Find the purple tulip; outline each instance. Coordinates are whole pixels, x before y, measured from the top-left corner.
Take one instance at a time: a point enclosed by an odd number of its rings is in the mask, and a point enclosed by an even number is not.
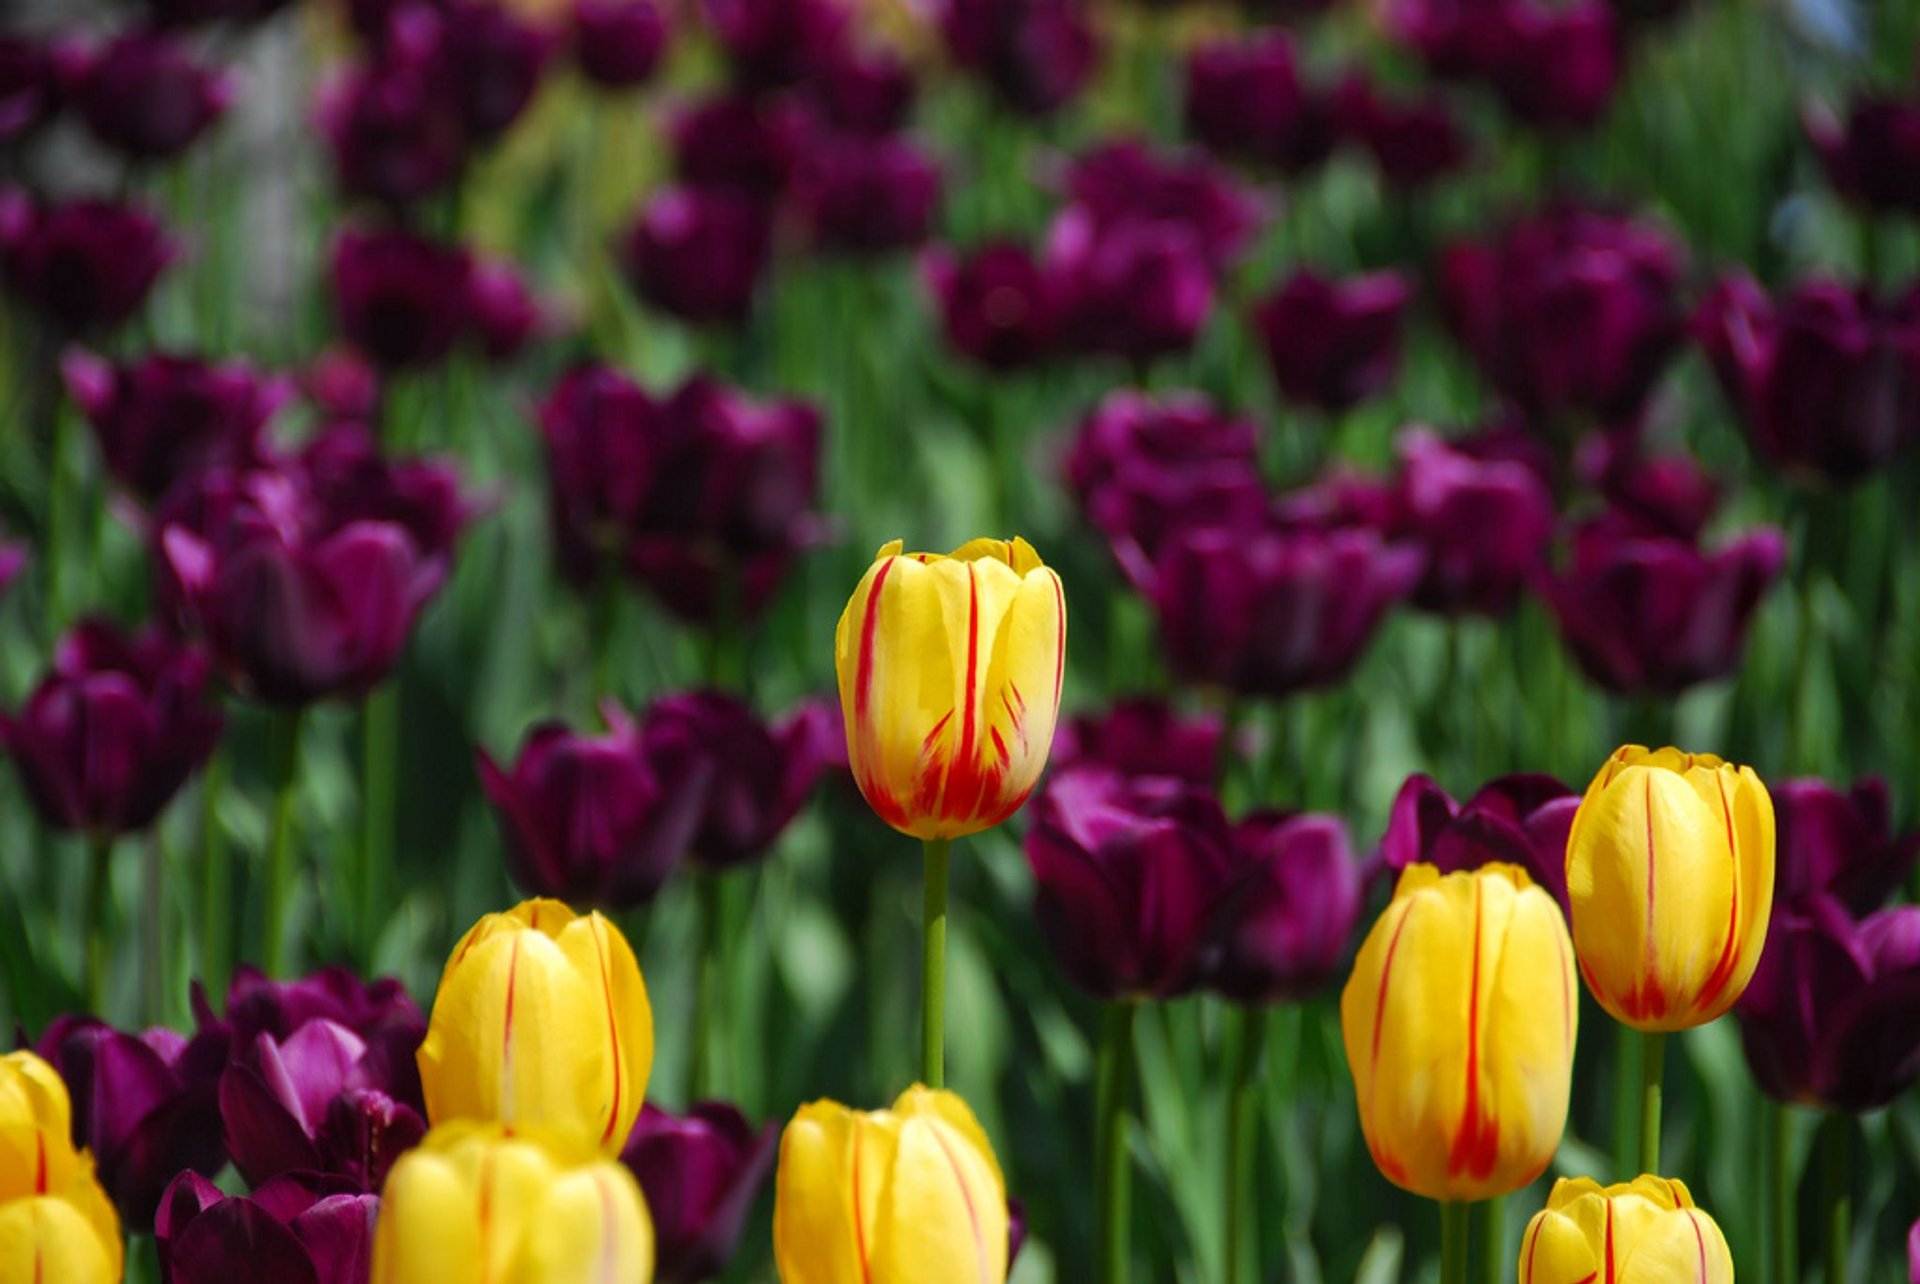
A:
[[[410,232],[395,230],[367,232],[349,230],[338,237],[333,248],[330,273],[334,310],[342,335],[386,371],[428,366],[444,358],[467,325],[471,258],[464,249],[442,245]]]
[[[1849,485],[1872,475],[1920,435],[1920,289],[1883,303],[1869,291],[1821,281],[1803,283],[1774,302],[1749,278],[1741,274],[1719,281],[1696,312],[1695,328],[1721,382],[1757,449],[1777,466],[1827,482]]]
[[[1852,101],[1843,122],[1824,109],[1807,112],[1804,125],[1832,187],[1846,199],[1872,210],[1920,214],[1920,102],[1865,94]]]
[[[1100,37],[1091,16],[1077,0],[941,0],[934,10],[950,57],[959,66],[983,80],[1005,106],[1026,116],[1050,114],[1074,99],[1089,82],[1100,60]]]
[[[1225,728],[1221,717],[1209,711],[1185,717],[1163,701],[1149,696],[1120,700],[1100,715],[1084,715],[1066,720],[1056,733],[1051,759],[1056,774],[1080,766],[1102,768],[1130,777],[1168,777],[1201,787],[1213,786],[1219,774]]]
[[[1008,1203],[1009,1237],[1008,1260],[1008,1273],[1010,1276],[1028,1236],[1029,1227],[1028,1218],[1024,1204],[1018,1198],[1009,1196]]]
[[[236,87],[229,76],[196,63],[183,41],[162,32],[134,30],[94,48],[64,48],[57,56],[65,99],[76,110],[97,140],[137,160],[167,159],[180,154],[227,110]]]
[[[1232,849],[1236,868],[1210,936],[1205,967],[1205,986],[1242,1005],[1302,1002],[1321,992],[1340,973],[1362,906],[1362,865],[1355,859],[1342,821],[1330,815],[1265,812],[1252,815],[1235,826]]]
[[[1864,915],[1883,905],[1905,882],[1920,858],[1920,829],[1897,835],[1892,830],[1891,810],[1886,784],[1878,778],[1863,779],[1844,792],[1818,779],[1804,778],[1779,782],[1772,787],[1777,829],[1775,903],[1801,900],[1816,895],[1830,895],[1855,915]]]
[[[754,92],[784,88],[805,80],[830,62],[845,42],[852,12],[834,0],[701,0],[701,10],[726,59],[735,83]]]
[[[70,396],[94,428],[107,471],[137,497],[151,505],[183,477],[212,466],[244,466],[260,459],[261,435],[268,420],[291,398],[294,389],[286,379],[268,377],[243,360],[216,364],[197,358],[155,352],[134,363],[118,365],[76,348],[62,359],[62,373]]]
[[[1137,220],[1102,229],[1088,209],[1070,205],[1054,222],[1044,253],[1044,271],[1057,282],[1063,309],[1062,331],[1068,344],[1081,352],[1113,355],[1137,364],[1191,348],[1212,309],[1214,294],[1213,272],[1204,247],[1194,230],[1175,223]]]
[[[42,206],[20,189],[0,189],[0,285],[64,333],[79,334],[120,325],[140,309],[163,269],[172,261],[176,250],[158,220],[139,207],[85,199],[60,205]]]
[[[1735,1006],[1750,1069],[1762,1090],[1781,1102],[1858,1113],[1879,1109],[1907,1091],[1920,1077],[1920,906],[1899,906],[1855,921],[1837,900],[1818,894],[1775,910],[1764,951],[1746,991]]]
[[[1416,542],[1426,553],[1426,570],[1411,599],[1421,609],[1443,613],[1504,614],[1544,566],[1555,529],[1556,518],[1552,493],[1545,480],[1527,463],[1503,453],[1505,439],[1498,435],[1449,442],[1422,428],[1404,432],[1398,445],[1403,467],[1396,488],[1394,519],[1387,525],[1390,533]]]
[[[398,1031],[412,1031],[416,1039],[424,1036],[426,1019],[399,981],[389,976],[366,981],[341,967],[328,967],[291,981],[272,981],[248,964],[238,966],[226,997],[224,1019],[216,1016],[202,987],[196,981],[191,995],[197,1027],[227,1030],[231,1055],[240,1055],[263,1033],[284,1042],[309,1022],[326,1021],[342,1026],[370,1043],[383,1041]]]
[[[1140,223],[1171,225],[1191,233],[1213,270],[1224,270],[1248,247],[1263,215],[1260,205],[1229,173],[1201,154],[1161,153],[1136,140],[1124,139],[1103,145],[1073,160],[1065,180],[1071,206],[1089,214],[1098,233]]]
[[[1494,861],[1517,865],[1568,910],[1565,867],[1566,845],[1580,796],[1552,776],[1532,774],[1509,775],[1490,781],[1463,804],[1455,802],[1431,777],[1419,774],[1408,777],[1395,798],[1380,849],[1386,866],[1397,873],[1416,863],[1431,864],[1444,873],[1472,870]]]
[[[815,245],[827,251],[853,255],[875,255],[914,247],[925,240],[938,210],[941,192],[941,169],[923,150],[901,135],[864,136],[815,130],[796,173],[793,195],[800,218]]]
[[[706,814],[711,765],[686,753],[684,741],[666,736],[647,737],[619,708],[609,705],[602,709],[609,731],[601,737],[582,736],[557,723],[542,724],[530,733],[510,769],[504,769],[482,750],[475,752],[480,779],[500,821],[510,874],[526,893],[619,910],[650,901],[700,831]]]
[[[1326,160],[1336,143],[1337,125],[1333,105],[1326,95],[1305,85],[1298,70],[1294,38],[1284,30],[1274,29],[1244,41],[1214,40],[1197,46],[1188,56],[1185,75],[1184,121],[1187,133],[1218,154],[1294,174],[1308,171]]]
[[[1558,203],[1514,224],[1492,242],[1462,242],[1446,250],[1440,266],[1441,297],[1448,323],[1490,381],[1531,416],[1544,419],[1566,411],[1581,410],[1612,426],[1635,417],[1685,331],[1675,292],[1685,262],[1680,248],[1659,228],[1623,217]]]
[[[736,1250],[746,1217],[771,1170],[779,1128],[773,1122],[757,1130],[737,1108],[719,1101],[694,1104],[684,1116],[675,1116],[650,1104],[644,1105],[620,1157],[641,1185],[653,1223],[656,1257],[654,1279],[660,1284],[697,1284],[721,1276]]]
[[[539,408],[538,417],[546,448],[551,522],[560,571],[575,587],[585,587],[618,561],[649,489],[656,408],[654,400],[628,376],[608,366],[584,365],[567,372]]]
[[[1309,268],[1297,271],[1279,290],[1258,304],[1253,315],[1279,389],[1288,400],[1328,412],[1339,413],[1384,390],[1398,372],[1400,323],[1412,294],[1412,285],[1400,274],[1388,270],[1334,281]]]
[[[360,354],[346,346],[334,346],[323,351],[312,360],[302,381],[303,391],[323,418],[333,421],[371,423],[379,413],[381,398],[381,380],[378,370]]]
[[[711,869],[725,869],[762,859],[807,800],[828,766],[819,753],[818,708],[808,704],[769,727],[741,700],[721,691],[702,691],[667,697],[655,703],[646,714],[640,735],[655,759],[679,758],[701,765],[707,784],[704,807],[685,854],[696,863]]]
[[[884,51],[867,51],[846,46],[805,87],[808,101],[823,122],[844,133],[876,137],[896,132],[905,126],[916,91],[912,69],[902,58]]]
[[[338,523],[374,522],[391,524],[403,529],[425,556],[451,559],[459,536],[477,511],[462,493],[458,474],[448,460],[428,458],[389,458],[382,456],[369,431],[356,424],[338,424],[322,432],[308,443],[296,459],[310,494]]]
[[[929,250],[922,258],[922,275],[941,312],[944,332],[950,346],[957,352],[993,370],[1013,370],[1044,362],[1054,353],[1061,319],[1057,287],[1030,250],[1023,245],[1005,241],[988,243],[963,257],[944,249]]]
[[[56,1019],[35,1045],[36,1052],[60,1073],[72,1100],[73,1144],[90,1149],[98,1163],[100,1179],[130,1232],[152,1228],[156,1208],[167,1185],[183,1170],[214,1176],[228,1160],[220,1134],[217,1086],[227,1050],[224,1031],[206,1031],[190,1039],[170,1030],[152,1029],[137,1035],[119,1032],[93,1017],[68,1017]]]
[[[278,1176],[248,1196],[227,1196],[203,1176],[190,1172],[181,1174],[166,1191],[155,1225],[162,1277],[174,1284],[227,1284],[239,1280],[270,1280],[277,1284],[363,1284],[372,1269],[373,1232],[380,1202],[377,1196],[357,1191],[347,1179],[314,1173]]]
[[[676,172],[682,182],[697,188],[722,188],[766,203],[776,200],[788,187],[802,143],[803,120],[788,102],[757,97],[737,91],[703,102],[678,114],[670,125]]]
[[[1543,580],[1541,590],[1573,655],[1588,676],[1611,692],[1671,695],[1693,684],[1726,676],[1739,667],[1749,618],[1785,563],[1785,540],[1775,528],[1760,528],[1710,553],[1691,541],[1647,531],[1614,513],[1588,522],[1574,532],[1570,565]]]
[[[1579,460],[1586,480],[1596,489],[1609,506],[1643,528],[1687,540],[1697,540],[1716,510],[1720,499],[1720,485],[1692,456],[1682,453],[1659,456],[1647,455],[1636,436],[1600,433],[1592,439]]]
[[[543,329],[547,319],[542,306],[515,264],[500,258],[475,261],[467,283],[471,328],[485,357],[495,362],[506,362],[520,354]]]
[[[348,194],[403,207],[423,200],[445,189],[459,174],[467,158],[467,135],[456,103],[444,83],[443,68],[433,58],[389,52],[352,68],[323,87],[315,112],[315,123],[329,146],[339,187]]]
[[[1470,144],[1445,98],[1433,96],[1405,100],[1385,95],[1357,71],[1343,81],[1336,96],[1340,132],[1360,143],[1370,153],[1381,176],[1391,187],[1416,190],[1462,168],[1470,158]]]
[[[642,84],[651,78],[663,60],[671,35],[666,13],[654,0],[574,0],[572,11],[572,52],[581,73],[601,88],[624,91]]]
[[[60,641],[52,668],[17,715],[0,715],[0,742],[18,767],[28,797],[47,824],[104,838],[147,828],[217,745],[224,722],[218,708],[206,699],[209,666],[206,657],[152,630],[128,637],[104,621],[84,621]]]
[[[498,138],[522,115],[536,93],[555,42],[548,31],[517,15],[511,8],[482,0],[446,0],[439,28],[437,53],[469,139],[484,143]]]
[[[1550,6],[1527,0],[1511,0],[1503,6],[1504,26],[1497,60],[1489,75],[1490,84],[1510,114],[1535,127],[1581,129],[1597,124],[1610,106],[1623,71],[1623,55],[1614,11],[1604,0],[1578,0],[1571,5]]]
[[[61,98],[53,53],[44,42],[23,34],[9,31],[0,34],[0,148],[22,139],[52,117]]]
[[[770,256],[772,228],[770,213],[762,202],[733,192],[687,187],[668,187],[653,195],[630,232],[626,249],[627,266],[636,290],[645,300],[685,320],[699,324],[738,324],[746,318]]]

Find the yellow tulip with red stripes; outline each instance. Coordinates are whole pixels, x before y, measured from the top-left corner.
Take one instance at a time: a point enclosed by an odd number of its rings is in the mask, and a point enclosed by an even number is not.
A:
[[[611,1154],[621,1150],[641,1109],[653,1057],[652,1017],[644,980],[630,946],[617,927],[597,912],[579,916],[559,901],[535,899],[480,919],[458,944],[446,964],[418,1060],[430,1123],[467,1119],[543,1128],[575,1135]]]
[[[1006,820],[1026,801],[1045,767],[1056,725],[1066,645],[1066,608],[1061,581],[1024,539],[972,541],[948,555],[903,552],[900,540],[882,547],[848,603],[836,630],[836,665],[851,769],[863,794],[879,816],[896,829],[919,839],[951,839],[983,831]]]
[[[96,1177],[93,1157],[85,1150],[75,1150],[71,1140],[71,1104],[65,1085],[53,1067],[30,1051],[0,1055],[0,1280],[74,1284],[117,1284],[122,1277],[124,1248],[118,1216]]]
[[[1398,1186],[1437,1201],[1473,1201],[1507,1194],[1533,1181],[1547,1168],[1560,1142],[1567,1117],[1577,1025],[1576,985],[1571,944],[1558,904],[1517,866],[1499,864],[1443,875],[1433,865],[1416,864],[1403,871],[1390,905],[1370,929],[1341,999],[1342,1030],[1365,1138],[1379,1170]]]
[[[1768,790],[1751,768],[1733,766],[1711,755],[1627,745],[1614,753],[1590,784],[1571,824],[1566,865],[1573,936],[1580,967],[1595,998],[1614,1018],[1640,1031],[1665,1032],[1701,1025],[1725,1013],[1746,989],[1767,939],[1775,872],[1775,815]]]
[[[1734,1268],[1728,1246],[1715,1220],[1696,1207],[1686,1186],[1679,1181],[1645,1174],[1634,1181],[1602,1187],[1589,1178],[1563,1179],[1555,1184],[1545,1208],[1531,1220],[1521,1243],[1519,1284],[1734,1284]]]
[[[859,1112],[827,1100],[801,1107],[783,1134],[777,1174],[774,1225],[775,1258],[781,1284],[1004,1284],[1007,1272],[1009,1224],[1005,1184],[990,1143],[965,1103],[955,1094],[916,1086],[900,1096],[890,1111]]]

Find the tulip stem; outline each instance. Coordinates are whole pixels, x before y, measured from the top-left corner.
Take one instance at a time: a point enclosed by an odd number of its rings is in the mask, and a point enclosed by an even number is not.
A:
[[[1243,1259],[1244,1217],[1252,1177],[1254,1132],[1252,1116],[1258,1089],[1258,1069],[1264,1046],[1265,1026],[1263,1014],[1234,1004],[1227,1012],[1230,1076],[1224,1143],[1225,1152],[1223,1284],[1239,1284]]]
[[[1772,1284],[1794,1284],[1798,1258],[1796,1239],[1797,1221],[1797,1183],[1793,1163],[1794,1114],[1791,1107],[1770,1101],[1767,1106],[1770,1115],[1767,1142],[1769,1153],[1769,1184],[1771,1203],[1769,1245]]]
[[[718,872],[697,870],[694,879],[698,901],[701,938],[697,958],[698,991],[694,1014],[690,1092],[696,1100],[720,1095],[721,1088],[715,1081],[716,1059],[713,1055],[714,1019],[717,1004],[721,1003],[719,967],[725,947],[721,939],[723,931],[722,887]]]
[[[104,1017],[105,972],[107,963],[106,921],[110,887],[110,868],[113,840],[110,836],[97,836],[91,841],[86,900],[86,953],[84,975],[84,988],[88,1012],[97,1017]]]
[[[304,711],[296,710],[281,716],[280,777],[277,784],[267,856],[266,881],[266,902],[262,962],[272,976],[285,976],[291,963],[287,956],[287,923],[292,880],[294,815],[301,765],[301,736]]]
[[[1501,1284],[1506,1278],[1504,1252],[1506,1198],[1499,1196],[1471,1205],[1474,1224],[1472,1228],[1473,1274],[1474,1284]]]
[[[1851,1213],[1851,1185],[1849,1169],[1849,1132],[1851,1120],[1835,1113],[1827,1119],[1823,1137],[1825,1198],[1827,1218],[1826,1233],[1827,1266],[1824,1284],[1847,1284],[1850,1274]]]
[[[206,765],[202,779],[202,898],[201,981],[213,995],[224,998],[230,965],[232,906],[230,854],[219,812],[227,773],[227,754],[217,747]]]
[[[1468,1278],[1469,1222],[1470,1204],[1444,1200],[1440,1205],[1441,1231],[1441,1284],[1467,1284]]]
[[[150,1026],[160,1026],[166,1023],[165,1005],[171,992],[166,975],[164,911],[165,905],[163,835],[157,822],[146,836],[143,846],[142,876],[141,939],[143,962],[143,1019]]]
[[[1660,1032],[1644,1032],[1641,1037],[1642,1048],[1639,1165],[1640,1174],[1658,1174],[1660,1170],[1660,1157],[1664,1055],[1667,1036]]]
[[[362,709],[362,830],[354,892],[353,917],[363,965],[371,972],[381,918],[378,888],[394,860],[397,741],[400,734],[398,677],[370,693]]]
[[[1131,1165],[1126,1141],[1134,1062],[1134,1021],[1138,1005],[1125,1000],[1109,1004],[1105,1017],[1096,1084],[1096,1179],[1098,1183],[1098,1279],[1101,1284],[1125,1284],[1130,1272],[1130,1209]]]
[[[944,1088],[944,994],[948,888],[951,839],[924,840],[925,868],[924,877],[922,1029],[922,1081],[929,1088]]]

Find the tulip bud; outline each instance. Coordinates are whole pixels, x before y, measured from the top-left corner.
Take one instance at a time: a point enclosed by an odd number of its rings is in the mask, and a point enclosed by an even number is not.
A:
[[[1440,1201],[1470,1201],[1505,1195],[1533,1181],[1545,1170],[1560,1142],[1568,1109],[1577,1021],[1573,955],[1559,907],[1516,866],[1493,863],[1475,871],[1443,875],[1430,865],[1415,865],[1402,874],[1392,901],[1363,943],[1341,1000],[1342,1030],[1368,1147],[1383,1175],[1407,1190]]]
[[[59,205],[42,205],[21,189],[0,189],[0,287],[61,332],[80,333],[116,326],[128,320],[143,306],[154,283],[176,255],[176,247],[157,219],[140,206],[82,199]]]
[[[774,1222],[775,1259],[782,1284],[1003,1284],[1007,1274],[1009,1225],[1005,1184],[991,1146],[966,1104],[955,1094],[915,1087],[902,1094],[889,1111],[859,1112],[827,1100],[801,1107],[783,1135],[777,1174]]]
[[[408,1284],[429,1279],[441,1284],[537,1284],[565,1280],[609,1280],[642,1284],[652,1278],[655,1240],[647,1208],[633,1176],[616,1161],[602,1157],[579,1138],[464,1122],[436,1127],[421,1146],[400,1159],[387,1181],[375,1234],[371,1277],[373,1284]]]
[[[1057,717],[1066,646],[1066,611],[1060,578],[1023,538],[975,539],[948,555],[903,552],[898,539],[881,548],[840,618],[835,639],[836,663],[851,769],[866,800],[889,825],[913,837],[950,839],[979,832],[1003,822],[1025,802],[1046,764]]]
[[[63,1284],[118,1284],[122,1276],[124,1250],[118,1218],[96,1178],[91,1154],[75,1150],[70,1139],[71,1113],[68,1095],[56,1070],[32,1052],[22,1051],[0,1057],[0,1279],[59,1281]]]
[[[1696,1207],[1686,1186],[1679,1181],[1646,1174],[1629,1183],[1619,1183],[1603,1188],[1590,1178],[1557,1180],[1545,1208],[1530,1221],[1521,1246],[1519,1284],[1571,1284],[1583,1280],[1688,1280],[1703,1284],[1734,1284],[1734,1270],[1729,1248],[1714,1219]]]
[[[1751,767],[1735,767],[1712,755],[1630,745],[1617,750],[1593,779],[1572,821],[1566,867],[1574,942],[1589,989],[1604,1008],[1619,1021],[1643,1032],[1672,1031],[1704,1024],[1726,1012],[1745,990],[1765,944],[1771,911],[1775,862],[1775,816],[1768,790]]]
[[[757,1129],[736,1107],[712,1100],[693,1105],[684,1116],[674,1116],[651,1105],[644,1108],[620,1157],[639,1182],[654,1223],[657,1245],[656,1284],[693,1284],[721,1276],[739,1243],[746,1218],[771,1169],[778,1128],[773,1122]]]
[[[652,1017],[644,981],[630,946],[618,929],[598,912],[580,916],[558,901],[528,900],[506,912],[486,915],[463,937],[447,962],[418,1061],[430,1123],[471,1119],[550,1129],[577,1136],[614,1154],[622,1147],[641,1108],[653,1053]]]

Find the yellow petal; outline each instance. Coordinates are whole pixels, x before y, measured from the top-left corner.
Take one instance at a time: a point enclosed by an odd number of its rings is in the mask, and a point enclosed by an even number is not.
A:
[[[1597,1280],[1603,1265],[1588,1237],[1576,1222],[1550,1208],[1537,1214],[1528,1225],[1521,1244],[1519,1284],[1581,1284]]]
[[[871,1256],[870,1284],[1001,1284],[1005,1277],[1008,1233],[1005,1195],[997,1169],[966,1136],[933,1113],[908,1117],[902,1125],[879,1209]]]
[[[594,1032],[605,1048],[611,1097],[598,1108],[605,1121],[597,1138],[603,1151],[616,1155],[623,1148],[644,1101],[653,1054],[653,1026],[649,999],[637,959],[622,932],[597,912],[572,920],[559,934],[557,941],[577,972],[587,977],[598,1004]]]
[[[104,1242],[88,1219],[70,1202],[50,1195],[13,1200],[0,1205],[0,1280],[68,1284],[119,1284],[121,1277],[121,1249],[117,1238]]]
[[[855,1175],[852,1170],[856,1113],[830,1100],[803,1105],[783,1133],[777,1170],[774,1239],[776,1262],[782,1284],[860,1284],[864,1272],[860,1227],[855,1200]]]
[[[501,1284],[602,1284],[609,1281],[642,1284],[651,1279],[654,1265],[654,1231],[639,1187],[630,1172],[616,1162],[604,1161],[556,1177],[537,1201],[511,1268],[501,1277]]]

